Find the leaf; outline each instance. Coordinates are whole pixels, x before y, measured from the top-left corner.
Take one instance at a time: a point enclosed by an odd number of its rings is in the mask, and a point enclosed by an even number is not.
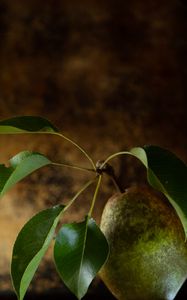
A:
[[[175,209],[180,219],[183,226],[185,233],[186,238],[187,236],[187,166],[181,160],[168,150],[161,148],[157,146],[146,146],[142,148],[138,147],[130,150],[130,154],[134,155],[136,157],[144,164],[147,169],[147,179],[151,186],[160,191],[166,196]]]
[[[18,116],[20,117],[16,117],[7,119],[0,121],[0,134],[7,134],[26,133],[58,133],[58,129],[50,122],[48,120],[38,116]]]
[[[24,151],[11,158],[9,162],[10,167],[6,167],[6,166],[1,164],[0,167],[0,196],[4,195],[9,189],[19,181],[36,170],[51,163],[51,161],[43,155],[38,153],[28,151]]]
[[[106,260],[108,256],[109,248],[106,239],[101,231],[92,218],[86,217],[84,221],[80,223],[67,224],[62,227],[57,235],[54,250],[54,256],[56,267],[62,279],[68,288],[80,299],[85,295],[90,284],[93,279],[96,275],[99,270]]]
[[[33,277],[35,272],[38,267],[40,262],[49,246],[50,243],[54,235],[55,229],[59,220],[61,214],[64,208],[65,207],[61,205],[60,205],[44,210],[37,214],[28,221],[22,229],[19,234],[14,245],[12,257],[11,270],[12,281],[18,298],[20,300],[22,300]]]

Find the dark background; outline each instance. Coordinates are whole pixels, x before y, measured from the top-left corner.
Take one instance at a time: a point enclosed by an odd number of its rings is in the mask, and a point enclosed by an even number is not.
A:
[[[187,114],[186,93],[187,63],[186,59],[187,41],[187,6],[185,1],[179,0],[162,1],[82,0],[66,0],[62,1],[54,0],[36,1],[0,0],[0,118],[2,119],[19,115],[39,115],[49,119],[65,133],[85,148],[95,161],[102,159],[115,152],[146,144],[154,144],[170,149],[187,163],[187,151],[186,124]],[[3,295],[11,290],[9,267],[12,245],[19,230],[31,215],[47,206],[53,205],[70,198],[87,179],[87,174],[49,168],[31,175],[5,196],[1,204],[0,219],[0,280],[0,289]],[[89,166],[80,153],[67,143],[57,138],[45,136],[0,137],[0,160],[4,162],[19,151],[28,149],[42,152],[57,161],[67,161],[81,165]],[[50,250],[31,285],[31,293],[42,293],[56,289],[62,294],[66,292],[54,270]],[[144,171],[139,163],[129,158],[118,158],[113,163],[116,173],[124,187],[145,181]],[[84,204],[76,203],[63,222],[82,218],[89,207],[90,191],[80,200]],[[99,194],[97,207],[94,213],[98,222],[107,198],[114,192],[110,181],[106,179]],[[92,295],[106,295],[106,291],[98,278],[91,288],[87,298],[91,299]]]

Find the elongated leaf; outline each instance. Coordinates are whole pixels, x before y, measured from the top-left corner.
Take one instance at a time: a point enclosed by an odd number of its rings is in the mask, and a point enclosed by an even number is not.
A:
[[[35,133],[39,132],[39,133],[43,132],[44,133],[53,133],[58,132],[58,129],[51,123],[47,120],[41,117],[37,116],[19,116],[17,117],[11,118],[4,120],[0,121],[0,134],[10,134],[35,132]]]
[[[163,192],[175,209],[183,225],[186,237],[187,237],[187,166],[177,157],[169,151],[161,148],[157,146],[146,146],[142,148],[139,147],[131,149],[130,153],[136,157],[144,164],[147,169],[147,175],[148,181],[150,185],[162,192]]]
[[[106,260],[109,252],[108,244],[103,234],[92,218],[86,217],[85,221],[80,223],[67,224],[62,227],[57,236],[55,245],[54,250],[54,257],[56,266],[59,273],[62,279],[69,289],[80,299],[84,296],[91,282],[96,275],[99,270]]]
[[[5,167],[7,166],[1,164],[0,167],[0,196],[1,196],[6,192],[14,185],[28,175],[34,171],[38,169],[51,163],[51,161],[43,155],[41,154],[28,151],[24,151],[11,158],[9,162],[9,167]]]
[[[55,229],[59,220],[61,214],[64,208],[65,207],[61,205],[60,205],[47,209],[39,213],[29,220],[26,224],[22,229],[19,234],[14,245],[12,258],[11,269],[12,280],[18,299],[22,300],[33,277],[35,272],[38,267],[40,262],[49,246],[50,243],[54,235]]]

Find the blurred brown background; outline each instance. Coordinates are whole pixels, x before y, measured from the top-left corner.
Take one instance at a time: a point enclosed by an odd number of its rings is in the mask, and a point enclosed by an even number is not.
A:
[[[186,126],[187,113],[186,94],[187,63],[186,59],[187,41],[187,2],[180,0],[160,1],[84,0],[80,1],[72,0],[52,0],[38,1],[0,0],[0,119],[21,115],[39,115],[49,119],[67,135],[84,147],[95,161],[102,159],[115,152],[146,144],[156,144],[171,150],[187,162],[187,149]],[[0,291],[6,292],[11,290],[9,269],[12,246],[20,228],[36,212],[51,205],[67,200],[87,181],[88,173],[48,167],[33,174],[10,191],[1,201],[0,220]],[[47,155],[56,162],[69,162],[88,167],[89,165],[82,155],[69,144],[57,137],[21,135],[23,136],[0,136],[0,159],[2,164],[18,152],[26,149],[39,151]],[[31,286],[33,292],[43,292],[54,288],[65,291],[54,270],[50,249]],[[142,166],[131,158],[120,158],[113,161],[116,173],[124,187],[135,183],[144,182],[145,176]],[[81,219],[89,209],[92,193],[92,188],[81,197],[64,218],[64,222]],[[110,195],[115,192],[110,180],[104,179],[94,214],[98,222],[104,205]],[[97,282],[93,285],[92,290],[97,291]]]

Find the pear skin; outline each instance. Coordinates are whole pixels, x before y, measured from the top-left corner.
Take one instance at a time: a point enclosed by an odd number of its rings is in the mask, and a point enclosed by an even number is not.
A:
[[[185,241],[184,231],[180,221],[174,209],[166,198],[161,196],[152,189],[147,187],[133,187],[128,189],[122,194],[117,194],[110,198],[105,207],[102,215],[100,227],[109,242],[110,252],[108,260],[101,270],[100,275],[105,284],[115,297],[120,300],[173,300],[187,277],[187,244]]]

